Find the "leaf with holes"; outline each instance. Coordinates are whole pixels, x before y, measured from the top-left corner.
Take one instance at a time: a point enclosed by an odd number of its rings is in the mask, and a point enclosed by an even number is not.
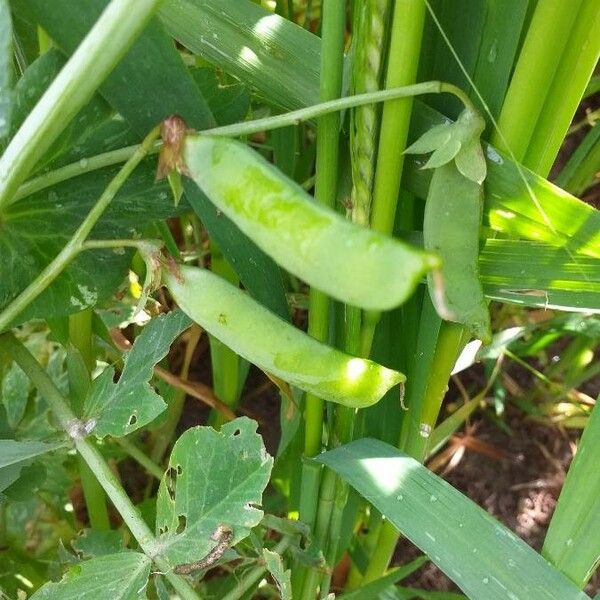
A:
[[[143,554],[135,552],[122,552],[100,557],[72,566],[62,580],[56,583],[51,582],[44,585],[32,596],[30,600],[133,600],[146,598],[146,587],[151,565],[150,559]]]
[[[268,549],[264,548],[262,553],[265,564],[274,579],[280,594],[281,600],[292,600],[291,574],[291,570],[285,570],[282,558],[279,554]]]
[[[157,520],[156,524],[161,552],[174,565],[189,564],[203,559],[213,551],[219,543],[217,534],[221,527],[233,532],[228,545],[234,545],[249,535],[250,529],[258,525],[264,513],[257,507],[261,504],[263,492],[269,480],[273,459],[266,453],[262,439],[256,432],[257,423],[244,416],[224,425],[219,432],[209,427],[198,427],[187,430],[176,442],[169,461],[169,467],[160,484],[157,501]]]
[[[149,423],[167,407],[165,403],[149,384],[154,366],[166,355],[172,343],[179,334],[190,325],[191,320],[179,310],[166,315],[162,315],[151,321],[137,338],[131,350],[126,354],[123,370],[118,382],[114,384],[114,367],[106,368],[93,382],[84,405],[85,418],[96,420],[94,432],[99,438],[108,435],[122,437]]]

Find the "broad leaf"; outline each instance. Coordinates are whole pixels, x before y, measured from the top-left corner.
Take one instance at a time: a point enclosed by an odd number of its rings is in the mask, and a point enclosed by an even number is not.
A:
[[[161,482],[158,494],[156,526],[163,555],[167,557],[172,565],[196,562],[204,557],[216,546],[215,534],[221,525],[232,529],[232,537],[228,545],[235,544],[249,535],[251,529],[259,523],[264,513],[259,508],[264,490],[269,480],[273,459],[266,453],[261,437],[256,433],[257,423],[243,416],[226,424],[218,432],[208,427],[198,427],[187,430],[176,442],[169,461],[169,468]]]
[[[172,343],[179,334],[191,324],[191,320],[179,310],[153,319],[137,338],[131,350],[126,354],[122,373],[117,383],[113,382],[115,372],[113,367],[106,368],[93,382],[84,403],[84,413],[87,418],[97,421],[93,432],[100,437],[107,435],[122,437],[149,423],[167,408],[165,403],[149,384],[155,365],[167,354]]]
[[[172,113],[180,114],[192,127],[204,128],[215,124],[207,105],[173,44],[155,18],[148,26],[108,77],[99,91],[118,112],[123,115],[139,135],[145,135],[153,126]],[[70,55],[82,40],[107,4],[109,0],[80,0],[76,3],[66,0],[55,0],[50,4],[44,0],[14,0],[14,7],[17,13],[32,22],[41,24],[61,49]]]
[[[80,176],[29,196],[11,205],[2,216],[3,229],[0,239],[0,310],[19,294],[62,249],[117,171],[111,168]],[[36,317],[51,318],[78,312],[107,298],[123,280],[130,261],[131,253],[112,250],[85,251],[59,276],[55,282],[18,317],[18,323]],[[91,239],[109,239],[140,236],[144,225],[152,220],[184,212],[186,207],[173,208],[166,184],[154,184],[154,161],[151,160],[139,166],[123,187],[91,234]]]
[[[125,545],[121,532],[114,530],[85,529],[76,537],[71,541],[71,545],[74,550],[80,557],[85,559],[117,553],[125,550]]]
[[[31,464],[35,458],[63,446],[63,443],[47,443],[31,441],[0,440],[0,491],[5,489],[17,480],[22,469]]]
[[[12,35],[12,25],[9,5],[7,0],[0,0],[0,141],[7,136],[10,126],[12,102],[13,98],[12,83],[13,76]]]
[[[150,559],[143,554],[135,552],[121,552],[119,553],[95,558],[71,567],[65,576],[57,583],[48,583],[43,586],[32,596],[31,600],[139,600],[147,598],[146,587],[150,571],[151,563]]]
[[[600,540],[597,534],[600,527],[600,472],[597,467],[598,459],[600,455],[600,402],[597,401],[585,428],[559,498],[555,513],[552,518],[544,544],[542,552],[546,558],[579,586],[583,587],[597,568],[600,557]]]
[[[419,463],[388,444],[372,439],[362,439],[320,455],[316,460],[332,468],[370,502],[460,587],[471,600],[517,600],[521,598],[544,598],[548,600],[589,600],[588,596],[520,539],[473,502]]]

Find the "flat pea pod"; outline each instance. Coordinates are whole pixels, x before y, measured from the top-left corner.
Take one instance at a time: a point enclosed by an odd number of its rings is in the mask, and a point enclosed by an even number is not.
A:
[[[467,178],[460,173],[454,161],[434,169],[425,208],[423,232],[425,249],[439,253],[442,259],[441,282],[435,274],[427,276],[432,300],[442,318],[463,324],[479,339],[486,341],[491,337],[489,313],[478,271],[479,239],[483,206],[483,190],[481,185]]]
[[[439,267],[438,256],[412,247],[381,233],[353,224],[334,211],[316,204],[305,191],[246,145],[231,139],[190,134],[186,138],[184,149],[186,172],[213,203],[266,253],[287,270],[314,287],[343,302],[371,310],[388,310],[404,302],[429,270]]]
[[[405,381],[405,376],[401,373],[384,367],[372,361],[351,356],[318,341],[286,322],[252,299],[245,293],[208,270],[190,266],[163,268],[163,281],[182,310],[206,330],[240,355],[264,370],[300,388],[326,400],[357,408],[369,406],[379,401],[390,388]]]

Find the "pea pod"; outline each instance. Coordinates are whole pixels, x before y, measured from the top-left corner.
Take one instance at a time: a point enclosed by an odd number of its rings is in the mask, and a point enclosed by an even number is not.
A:
[[[431,181],[425,208],[423,232],[425,248],[439,253],[443,262],[441,283],[435,274],[428,276],[430,294],[438,312],[443,318],[463,324],[477,337],[485,341],[490,339],[490,318],[478,272],[479,238],[483,205],[483,193],[481,184],[467,178],[459,171],[455,162],[451,161],[435,169]]]
[[[409,246],[392,238],[349,222],[332,210],[316,204],[302,188],[286,177],[254,151],[243,144],[231,139],[198,135],[187,135],[184,147],[185,171],[217,207],[225,214],[266,253],[287,270],[316,288],[343,302],[371,310],[388,310],[404,302],[428,271],[439,266],[439,259],[434,255]]]
[[[348,406],[359,408],[375,404],[394,385],[404,382],[406,376],[369,360],[353,357],[319,342],[283,320],[255,301],[238,288],[233,286],[208,270],[190,266],[183,266],[163,269],[163,281],[182,310],[209,332],[240,355],[264,370],[306,391],[312,392],[321,398]]]

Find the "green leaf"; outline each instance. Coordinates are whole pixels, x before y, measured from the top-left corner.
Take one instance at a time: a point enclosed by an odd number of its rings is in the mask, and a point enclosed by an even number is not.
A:
[[[11,428],[15,429],[23,417],[26,410],[30,387],[30,382],[28,377],[16,363],[12,363],[2,382],[0,395],[6,411],[8,423]]]
[[[173,113],[181,115],[193,128],[206,128],[215,124],[209,109],[173,44],[158,21],[154,18],[101,86],[100,92],[117,111],[122,114],[139,135],[144,135],[161,120]],[[51,5],[44,0],[14,0],[14,9],[29,21],[40,24],[49,34],[59,47],[69,54],[73,52],[107,4],[109,0],[79,0],[75,5],[69,0],[55,0]]]
[[[246,87],[239,83],[225,85],[221,85],[213,68],[195,68],[190,71],[193,78],[209,106],[216,122],[220,125],[225,125],[238,122],[244,120],[250,107],[250,95]]]
[[[221,524],[234,530],[230,545],[235,544],[249,535],[251,529],[260,522],[264,512],[257,507],[261,504],[263,492],[269,480],[273,459],[266,453],[261,437],[256,433],[257,423],[243,416],[226,424],[218,432],[208,427],[197,427],[187,430],[176,442],[169,461],[169,467],[160,484],[157,500],[157,517],[156,524],[161,552],[174,565],[195,562],[206,556],[215,547],[214,534]]]
[[[362,439],[320,455],[316,460],[332,468],[382,513],[460,587],[471,600],[516,600],[520,598],[544,598],[548,600],[589,600],[589,597],[515,535],[469,499],[418,462],[388,444],[372,439]]]
[[[143,554],[135,552],[121,552],[119,553],[95,558],[71,567],[62,580],[57,583],[47,583],[31,596],[31,600],[141,600],[147,598],[145,590],[150,572],[151,560]]]
[[[122,437],[149,423],[166,409],[166,405],[162,399],[152,388],[149,383],[152,377],[154,365],[165,357],[172,343],[179,334],[191,324],[191,320],[179,310],[153,319],[136,339],[132,348],[125,356],[123,371],[117,383],[113,382],[115,372],[113,367],[106,368],[93,382],[84,403],[84,413],[87,419],[92,419],[96,421],[94,432],[99,437],[110,435],[117,437]]]
[[[597,400],[583,433],[574,458],[569,470],[547,533],[542,552],[545,557],[580,587],[584,586],[596,570],[600,557],[600,541],[597,534],[600,526],[600,472],[597,467],[598,459],[600,455],[600,402]]]
[[[71,541],[71,545],[74,550],[81,558],[85,559],[112,554],[115,554],[125,550],[125,546],[121,532],[114,530],[107,530],[85,529],[76,537]]]
[[[572,256],[565,249],[553,247],[546,243],[512,240],[488,239],[479,259],[480,274],[486,296],[491,299],[530,307],[551,308],[566,311],[591,312],[596,313],[600,312],[600,259],[587,256]]]
[[[8,0],[0,0],[0,141],[7,136],[10,126],[11,113],[13,98],[12,81],[13,77],[12,34],[12,24]]]
[[[390,572],[384,576],[354,590],[343,594],[337,600],[358,600],[382,598],[381,594],[396,583],[405,578],[423,566],[429,559],[425,556],[420,556],[412,561],[399,567],[390,570]]]
[[[291,572],[289,569],[285,570],[282,559],[280,555],[266,548],[264,548],[262,553],[265,564],[270,573],[273,577],[278,588],[281,600],[292,600]]]
[[[117,171],[111,168],[77,177],[31,195],[11,205],[2,216],[2,235],[0,239],[0,255],[6,258],[0,262],[0,309],[4,307],[34,279],[39,273],[61,250]],[[37,317],[54,318],[80,311],[109,297],[125,277],[132,253],[117,250],[89,250],[80,254],[46,291],[37,298],[18,318],[18,323]],[[154,184],[154,161],[147,161],[136,170],[122,188],[92,232],[91,239],[110,239],[139,236],[144,225],[150,221],[185,212],[186,205],[175,209],[169,199],[169,190],[167,184]]]
[[[0,491],[5,489],[19,478],[21,470],[26,466],[30,465],[35,458],[44,454],[62,447],[64,443],[47,443],[31,441],[0,440]]]
[[[271,103],[287,109],[318,103],[320,47],[319,38],[293,23],[246,0],[167,0],[162,4],[159,15],[168,32],[188,49],[219,66],[245,83]]]

